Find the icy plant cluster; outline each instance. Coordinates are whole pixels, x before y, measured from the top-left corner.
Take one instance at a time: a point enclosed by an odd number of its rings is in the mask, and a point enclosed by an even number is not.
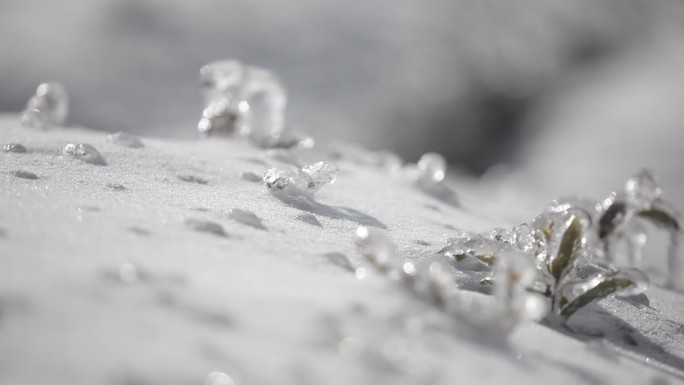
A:
[[[357,230],[355,241],[360,254],[379,272],[387,275],[410,292],[451,314],[479,328],[505,336],[521,322],[547,317],[551,320],[566,320],[582,307],[596,300],[611,296],[634,296],[646,291],[649,279],[636,265],[639,261],[633,257],[629,266],[623,267],[615,265],[614,246],[621,242],[628,243],[633,253],[640,254],[636,247],[643,247],[643,242],[634,242],[635,237],[644,238],[642,221],[650,222],[670,230],[673,240],[670,252],[669,286],[676,288],[682,283],[676,278],[682,276],[682,262],[678,255],[677,241],[681,233],[677,214],[660,196],[662,191],[651,173],[643,171],[628,180],[625,191],[593,205],[581,200],[567,200],[554,203],[532,221],[510,229],[494,229],[483,234],[463,232],[456,237],[449,239],[448,244],[433,257],[417,265],[402,258],[388,237],[379,231],[362,227]],[[464,300],[459,294],[459,287],[464,286],[463,277],[454,271],[464,272],[466,277],[476,280],[480,287],[494,293],[494,301],[488,306],[478,306]]]
[[[487,304],[476,304],[462,297],[448,265],[449,261],[443,258],[429,258],[417,264],[407,261],[399,255],[393,242],[379,230],[359,226],[355,235],[355,243],[361,255],[379,272],[388,276],[411,294],[434,305],[461,320],[480,330],[502,336],[509,334],[519,322],[540,319],[546,310],[542,297],[536,293],[529,292],[527,288],[532,285],[535,277],[533,261],[524,253],[504,244],[498,249],[505,258],[497,264],[498,280],[495,293],[495,301]],[[365,276],[365,268],[358,268],[357,277]]]
[[[679,288],[680,282],[677,278],[682,276],[682,263],[678,253],[678,239],[681,235],[678,214],[660,196],[662,191],[651,172],[642,171],[627,181],[625,191],[619,194],[614,193],[607,199],[594,205],[582,200],[567,200],[555,202],[529,224],[524,224],[509,230],[496,229],[484,234],[465,233],[458,237],[450,239],[448,245],[439,252],[450,259],[457,268],[471,269],[476,266],[487,268],[506,262],[512,249],[526,254],[530,260],[535,261],[534,280],[525,290],[539,293],[548,299],[551,314],[567,319],[582,307],[598,299],[614,295],[629,296],[640,294],[646,290],[649,279],[638,267],[638,258],[632,257],[628,267],[614,265],[616,245],[621,242],[627,242],[632,253],[639,256],[645,236],[642,222],[646,221],[668,229],[672,233],[669,261],[668,284],[673,288]],[[484,279],[479,283],[499,285],[502,277],[495,267],[490,279]]]

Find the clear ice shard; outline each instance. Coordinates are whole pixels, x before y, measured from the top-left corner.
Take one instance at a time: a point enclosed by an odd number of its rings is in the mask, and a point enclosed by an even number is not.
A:
[[[312,197],[317,192],[325,185],[334,182],[339,171],[338,167],[333,163],[321,161],[316,163],[304,166],[300,170],[293,167],[286,169],[271,168],[267,171],[263,178],[264,183],[269,190],[275,193],[281,192],[285,192],[292,195],[304,195]]]
[[[213,61],[200,69],[200,80],[204,101],[204,109],[198,125],[198,130],[201,136],[221,135],[226,136],[237,134],[247,137],[259,147],[289,147],[311,148],[314,143],[313,138],[302,131],[285,126],[285,112],[287,99],[285,90],[277,76],[270,71],[258,67],[245,65],[235,60]]]
[[[142,142],[138,136],[129,133],[123,132],[118,132],[113,134],[108,135],[107,140],[112,143],[132,148],[140,148],[144,147]]]
[[[63,155],[69,156],[74,158],[79,159],[87,163],[98,165],[106,165],[106,162],[97,149],[93,146],[89,144],[85,143],[69,143],[63,147],[61,151]]]
[[[42,83],[37,87],[36,92],[29,100],[22,114],[21,121],[24,126],[39,128],[47,128],[52,125],[61,126],[65,124],[69,108],[68,95],[64,86],[57,82],[50,81]]]

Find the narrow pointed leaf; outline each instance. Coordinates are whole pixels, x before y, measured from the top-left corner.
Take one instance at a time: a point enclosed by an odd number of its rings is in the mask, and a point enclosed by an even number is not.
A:
[[[599,221],[599,239],[605,239],[608,235],[612,234],[615,229],[621,224],[624,218],[626,209],[626,205],[621,202],[616,202],[611,205],[601,217]]]
[[[573,216],[570,224],[563,235],[557,256],[549,262],[549,271],[554,278],[558,282],[571,270],[579,257],[581,248],[582,234],[582,227],[578,218]]]
[[[608,278],[575,299],[566,306],[561,307],[561,316],[567,319],[579,309],[596,300],[609,296],[636,284],[636,283],[629,279],[620,276],[616,277]]]
[[[662,227],[673,230],[679,230],[680,226],[678,221],[676,218],[665,211],[653,208],[652,209],[641,211],[636,215],[645,218],[649,220],[655,224]]]
[[[479,260],[491,266],[495,264],[497,260],[497,256],[481,253],[474,253],[473,255]]]

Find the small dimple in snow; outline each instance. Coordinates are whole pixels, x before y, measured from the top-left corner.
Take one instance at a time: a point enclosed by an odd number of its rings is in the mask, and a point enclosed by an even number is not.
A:
[[[251,211],[237,208],[234,208],[228,211],[228,217],[233,220],[252,227],[263,230],[266,230],[266,228],[259,217]]]
[[[128,228],[129,231],[137,235],[144,236],[150,236],[151,234],[152,233],[148,230],[140,227],[132,227]]]
[[[10,143],[3,146],[3,151],[9,153],[25,153],[27,152],[27,148],[21,144],[17,143]]]
[[[218,223],[206,220],[192,219],[188,219],[185,221],[185,225],[197,232],[201,232],[210,233],[219,236],[224,237],[228,236],[222,226]]]
[[[247,172],[243,171],[239,175],[241,179],[251,182],[260,182],[262,181],[262,177],[255,173],[251,172]]]
[[[12,175],[18,178],[26,179],[30,180],[34,180],[38,179],[38,176],[34,173],[22,170],[16,170],[11,172]]]
[[[192,175],[177,175],[177,178],[181,180],[186,182],[195,183],[199,184],[206,185],[208,184],[208,180]]]
[[[122,191],[126,189],[126,187],[120,184],[116,183],[109,183],[105,186],[109,189],[116,191]]]
[[[316,226],[321,227],[322,227],[322,225],[315,215],[308,213],[301,213],[296,216],[296,219],[305,223]]]
[[[107,140],[112,143],[132,148],[141,148],[145,146],[140,139],[140,138],[135,135],[129,133],[123,132],[118,132],[113,134],[108,135]]]
[[[350,272],[354,272],[355,268],[349,260],[343,253],[337,252],[332,252],[324,254],[325,258],[334,265],[339,267]]]
[[[2,227],[0,227],[0,238],[6,238],[7,235],[7,231]]]

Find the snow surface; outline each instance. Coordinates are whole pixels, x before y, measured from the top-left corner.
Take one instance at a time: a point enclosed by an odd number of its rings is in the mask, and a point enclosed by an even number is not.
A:
[[[254,175],[263,175],[269,167],[285,167],[284,159],[308,163],[329,158],[324,152],[297,153],[293,156],[254,149],[241,139],[181,140],[142,138],[145,147],[133,148],[107,140],[107,133],[75,128],[36,131],[20,127],[17,115],[0,116],[0,145],[22,143],[28,153],[0,153],[0,384],[200,384],[209,372],[226,372],[236,384],[443,384],[466,383],[499,384],[616,384],[681,383],[684,379],[684,296],[655,286],[648,289],[649,305],[635,299],[607,299],[579,311],[566,328],[530,323],[519,327],[507,342],[471,329],[400,289],[386,277],[372,273],[359,281],[353,269],[364,265],[351,240],[358,225],[385,229],[406,259],[419,260],[435,254],[455,230],[477,231],[514,225],[533,216],[546,202],[537,202],[537,207],[492,200],[489,185],[452,174],[446,177],[462,198],[462,208],[440,202],[385,169],[348,158],[335,159],[340,169],[337,181],[318,192],[316,205],[292,206],[273,196]],[[68,143],[87,143],[97,147],[107,165],[92,164],[61,154],[60,149]],[[476,303],[486,303],[492,297],[465,290],[462,295]],[[230,215],[248,209],[258,217],[262,226],[249,225],[248,214]],[[38,179],[27,179],[15,171],[33,172]]]

